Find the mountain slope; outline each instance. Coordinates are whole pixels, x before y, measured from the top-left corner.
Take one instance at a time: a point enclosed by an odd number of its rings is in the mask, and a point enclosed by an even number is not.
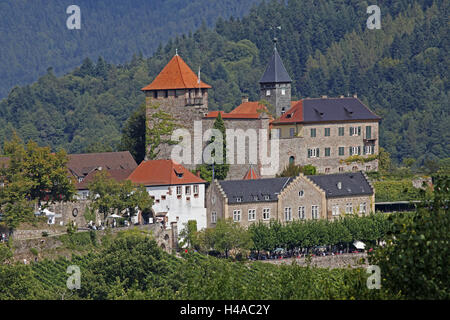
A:
[[[0,2],[0,11],[3,15],[0,24],[0,98],[6,96],[7,92],[15,85],[30,83],[45,73],[48,67],[53,67],[56,74],[61,75],[80,65],[85,56],[95,59],[100,55],[115,63],[122,63],[130,59],[133,54],[140,52],[150,56],[160,43],[164,43],[173,36],[196,29],[204,22],[209,26],[213,25],[217,18],[221,16],[227,18],[231,16],[240,17],[248,12],[251,6],[261,0],[223,0],[219,1],[199,0],[124,0],[112,2],[108,0],[79,0],[75,2],[81,9],[81,30],[67,30],[66,21],[70,15],[65,13],[71,2],[63,0],[10,0]]]
[[[258,81],[272,52],[272,26],[280,25],[278,48],[287,70],[293,79],[293,94],[295,98],[344,95],[357,93],[359,98],[384,118],[381,124],[380,145],[388,150],[398,162],[408,156],[416,158],[420,164],[426,159],[445,158],[450,156],[448,85],[448,57],[449,36],[447,30],[448,2],[440,0],[428,1],[385,1],[380,3],[382,14],[382,30],[370,30],[366,28],[367,8],[362,2],[350,0],[336,1],[290,0],[287,5],[277,1],[263,2],[242,19],[218,20],[214,29],[202,27],[192,34],[175,37],[156,50],[153,56],[147,59],[136,55],[129,64],[114,66],[101,59],[94,63],[87,59],[81,67],[60,78],[56,77],[51,70],[34,84],[13,90],[8,97],[0,103],[0,138],[8,136],[13,127],[26,139],[31,138],[42,144],[50,144],[53,148],[64,147],[70,152],[79,152],[98,148],[115,149],[120,138],[120,131],[129,115],[145,100],[139,89],[150,83],[177,50],[194,71],[201,65],[202,80],[214,87],[210,92],[210,109],[230,110],[239,104],[242,94],[248,94],[251,100],[257,100],[259,95]]]

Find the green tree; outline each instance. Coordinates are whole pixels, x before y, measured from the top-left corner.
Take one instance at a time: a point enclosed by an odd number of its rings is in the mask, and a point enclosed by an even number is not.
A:
[[[244,250],[249,249],[252,245],[250,234],[243,228],[238,224],[234,222],[230,219],[218,219],[216,226],[213,230],[213,238],[212,242],[214,246],[213,248],[219,251],[224,253],[227,258],[229,254],[229,251],[233,249]]]
[[[147,120],[146,133],[146,137],[147,155],[150,160],[155,159],[158,155],[163,144],[171,145],[177,143],[171,140],[171,136],[174,130],[179,127],[172,115],[166,112],[161,109],[159,104],[155,104],[147,108],[150,110],[149,114],[150,114]]]
[[[214,164],[203,164],[196,167],[200,172],[200,177],[205,180],[211,182],[212,180],[213,170],[214,168],[214,179],[223,180],[225,179],[228,173],[230,165],[227,163],[226,152],[226,131],[225,124],[220,113],[219,113],[214,123],[213,128],[219,130],[222,135],[222,159],[219,159],[219,155],[215,155],[215,149],[211,154]],[[216,139],[213,135],[207,145],[213,144]]]
[[[179,235],[182,240],[180,242],[181,247],[187,246],[187,248],[194,248],[198,250],[199,248],[200,243],[199,242],[199,238],[197,228],[197,221],[195,220],[189,220],[184,226]]]
[[[141,162],[145,159],[146,147],[146,108],[144,103],[130,116],[122,130],[122,136],[120,145],[119,149],[129,151],[132,155],[137,163]]]
[[[125,211],[131,215],[136,214],[135,209],[143,211],[151,208],[153,204],[153,200],[143,186],[136,186],[129,180],[121,181],[117,181],[111,177],[107,171],[101,171],[96,173],[92,181],[89,183],[88,188],[90,192],[89,197],[91,201],[90,210],[98,211],[103,217],[104,221],[107,217],[107,216],[116,212],[119,214],[125,214]]]
[[[39,147],[35,142],[31,141],[25,146],[14,132],[12,139],[4,143],[4,149],[5,153],[9,158],[8,166],[1,168],[0,171],[4,186],[0,191],[0,205],[3,215],[3,221],[10,229],[14,229],[22,222],[32,218],[33,208],[36,201],[39,207],[44,207],[51,203],[58,201],[72,201],[75,193],[75,188],[72,179],[68,177],[66,165],[68,161],[67,154],[62,150],[56,153],[52,153],[49,147]]]
[[[450,180],[448,176],[440,176],[435,179],[434,193],[431,198],[425,198],[414,213],[391,215],[393,225],[392,230],[387,236],[386,245],[382,247],[377,247],[373,254],[369,257],[370,263],[378,265],[382,271],[382,286],[393,294],[399,294],[409,299],[450,299],[449,285],[450,281],[448,269],[450,252],[450,213],[448,207],[450,196]]]

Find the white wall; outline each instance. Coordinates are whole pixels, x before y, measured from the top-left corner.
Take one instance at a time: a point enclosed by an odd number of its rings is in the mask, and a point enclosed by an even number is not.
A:
[[[180,198],[177,197],[176,190],[177,186],[149,186],[146,188],[149,194],[155,198],[155,202],[153,206],[153,209],[156,215],[160,212],[167,212],[168,222],[166,227],[170,229],[171,222],[177,222],[178,232],[179,232],[184,228],[184,224],[191,220],[197,220],[197,229],[200,230],[206,227],[205,188],[205,184],[198,184],[199,189],[198,196],[195,197],[193,191],[195,185],[180,185],[182,188],[182,193]],[[190,195],[186,195],[186,186],[190,186]],[[161,198],[165,195],[165,199]]]

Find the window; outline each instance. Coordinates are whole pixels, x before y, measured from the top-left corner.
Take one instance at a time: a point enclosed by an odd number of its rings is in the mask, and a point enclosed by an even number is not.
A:
[[[182,187],[181,186],[177,186],[176,188],[176,192],[177,196],[181,196],[182,194]]]
[[[366,126],[366,139],[371,139],[371,126]]]
[[[369,155],[374,153],[374,146],[372,145],[366,145],[368,146],[364,146],[364,154],[369,154]]]
[[[161,200],[166,200],[166,196],[164,195],[162,195],[161,198]]]
[[[266,90],[266,96],[270,96],[271,94],[270,90]]]
[[[83,191],[82,194],[82,199],[84,200],[88,198],[88,192],[87,191]]]
[[[310,133],[311,137],[316,137],[316,129],[314,128],[312,129],[310,129]]]
[[[357,166],[353,166],[352,169],[353,173],[354,172],[358,171],[358,167]]]
[[[325,173],[328,174],[330,173],[330,168],[325,168]]]
[[[269,195],[265,195],[264,198],[266,201],[270,200],[270,196]]]
[[[344,168],[343,167],[339,167],[339,172],[344,172]]]
[[[360,155],[361,153],[361,147],[359,146],[355,147],[349,147],[349,150],[350,156],[355,155]]]
[[[249,209],[248,212],[248,221],[252,221],[256,220],[256,209]]]
[[[339,215],[339,207],[338,205],[334,205],[333,207],[332,205],[332,215],[334,216]]]
[[[345,212],[345,213],[350,214],[354,211],[353,210],[352,203],[346,203]]]
[[[350,127],[349,130],[350,136],[360,136],[361,134],[361,128],[360,126],[358,127]]]
[[[308,158],[312,158],[319,157],[319,148],[316,148],[312,149],[308,149]]]
[[[340,136],[344,136],[344,127],[339,127],[338,130],[338,135]]]
[[[264,208],[263,211],[263,220],[269,220],[270,218],[270,208]]]
[[[311,206],[311,210],[312,218],[314,219],[318,219],[319,217],[319,207],[317,205],[313,205]]]
[[[256,201],[258,201],[259,200],[257,195],[255,195],[254,197],[253,195],[253,200]]]
[[[294,137],[295,135],[295,128],[290,128],[290,137]]]
[[[328,147],[329,148],[325,148],[325,156],[328,157],[330,156],[330,148]]]
[[[366,166],[366,171],[370,171],[371,170],[371,166]]]
[[[285,221],[291,221],[292,219],[292,208],[290,207],[285,207],[284,212]]]
[[[365,202],[360,204],[359,212],[362,213],[366,213],[366,204]]]
[[[330,128],[325,128],[325,133],[324,131],[325,136],[330,136]]]
[[[186,195],[190,195],[191,193],[191,186],[186,186],[185,189],[185,193]]]
[[[298,215],[299,219],[304,220],[306,217],[305,212],[305,208],[304,206],[300,206],[299,208],[298,206]]]
[[[211,223],[216,223],[217,221],[217,214],[214,210],[211,214]]]
[[[242,202],[242,198],[241,197],[237,197],[236,200],[236,202]]]
[[[234,222],[238,222],[241,221],[241,210],[234,210],[233,213],[233,218]]]
[[[299,193],[299,197],[303,197],[304,195],[304,190],[300,190]]]
[[[345,148],[343,147],[339,147],[339,156],[344,156],[345,152]]]
[[[193,191],[194,195],[198,195],[199,191],[199,186],[198,185],[194,185],[193,187]]]
[[[284,95],[286,94],[286,90],[285,89],[281,89],[281,94]]]

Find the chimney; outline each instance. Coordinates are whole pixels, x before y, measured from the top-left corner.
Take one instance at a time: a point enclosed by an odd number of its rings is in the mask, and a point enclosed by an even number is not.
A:
[[[249,101],[249,97],[247,95],[243,95],[242,98],[242,103],[245,103]]]

